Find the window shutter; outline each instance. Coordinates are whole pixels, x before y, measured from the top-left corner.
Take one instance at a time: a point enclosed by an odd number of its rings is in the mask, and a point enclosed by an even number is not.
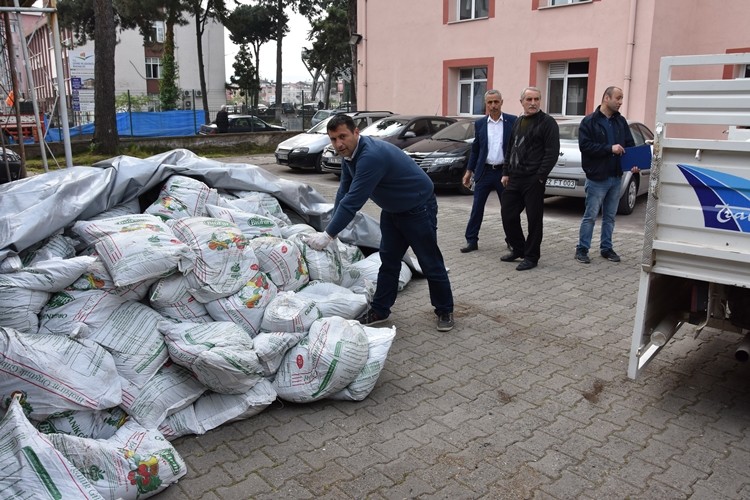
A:
[[[567,62],[554,62],[549,64],[549,77],[564,77],[566,72]]]

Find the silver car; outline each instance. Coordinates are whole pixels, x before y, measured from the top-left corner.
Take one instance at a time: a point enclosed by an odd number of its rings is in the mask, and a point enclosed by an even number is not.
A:
[[[578,132],[581,119],[563,121],[559,123],[560,137],[560,155],[557,163],[548,177],[546,183],[545,196],[552,196],[585,197],[585,183],[586,177],[581,165],[581,154],[578,143]],[[637,197],[647,192],[649,183],[650,167],[650,162],[646,168],[641,167],[639,173],[624,172],[622,177],[621,196],[617,213],[627,215],[633,212]],[[654,136],[650,129],[640,122],[629,122],[629,126],[636,145],[652,144]]]

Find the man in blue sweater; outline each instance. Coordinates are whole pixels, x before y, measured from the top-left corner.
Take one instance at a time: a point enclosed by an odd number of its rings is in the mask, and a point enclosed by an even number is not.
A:
[[[379,251],[381,259],[376,291],[370,309],[359,321],[363,324],[372,325],[385,321],[389,316],[396,299],[401,262],[408,248],[411,247],[428,282],[430,297],[436,315],[438,331],[449,331],[454,327],[452,290],[443,258],[437,242],[437,203],[432,182],[417,164],[397,147],[389,143],[360,135],[351,117],[340,113],[329,120],[327,130],[332,145],[343,158],[340,185],[335,199],[333,216],[325,230],[308,237],[307,242],[314,249],[324,249],[346,227],[369,198],[382,209],[380,219],[381,239]]]

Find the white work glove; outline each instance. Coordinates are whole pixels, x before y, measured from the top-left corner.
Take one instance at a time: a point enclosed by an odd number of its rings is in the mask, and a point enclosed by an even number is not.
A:
[[[328,246],[332,242],[334,238],[328,234],[324,231],[322,232],[318,232],[314,234],[308,235],[305,240],[308,245],[315,250],[322,250]]]

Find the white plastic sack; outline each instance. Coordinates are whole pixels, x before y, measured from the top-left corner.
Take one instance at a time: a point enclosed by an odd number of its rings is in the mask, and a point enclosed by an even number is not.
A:
[[[298,223],[300,224],[294,224],[282,227],[281,230],[281,236],[286,239],[289,239],[293,236],[299,234],[312,234],[318,231],[314,228],[307,224]]]
[[[193,375],[190,371],[172,362],[167,362],[145,386],[139,388],[132,384],[125,384],[122,389],[122,408],[141,425],[148,429],[157,428],[168,415],[189,406],[207,390]]]
[[[364,326],[363,328],[368,339],[368,358],[365,365],[355,379],[344,389],[336,393],[329,396],[330,399],[360,401],[364,400],[374,388],[384,366],[388,353],[396,334],[396,327],[386,328],[376,328]]]
[[[145,213],[157,216],[165,220],[208,215],[206,204],[216,204],[219,198],[217,191],[199,180],[180,175],[171,175],[163,185],[157,199],[150,206],[146,208]]]
[[[286,353],[299,342],[302,338],[306,337],[307,332],[262,332],[254,338],[254,347],[264,371],[264,376],[269,377],[275,375]]]
[[[259,333],[267,305],[271,303],[278,293],[276,285],[262,272],[258,272],[255,277],[236,293],[228,297],[219,299],[206,303],[205,307],[211,318],[216,321],[230,321],[235,323],[247,332],[253,338]]]
[[[20,403],[14,398],[10,402],[8,411],[0,422],[0,488],[0,494],[3,498],[24,499],[46,498],[99,500],[103,498],[77,468],[58,451],[51,444],[26,418]]]
[[[22,403],[29,418],[41,420],[58,413],[70,410],[98,410],[117,406],[121,401],[121,383],[112,356],[100,346],[88,340],[75,340],[62,336],[34,334],[24,334],[11,329],[0,328],[0,404],[6,404],[14,393],[22,394]]]
[[[249,239],[256,238],[262,236],[268,236],[281,237],[281,232],[275,219],[256,213],[252,213],[229,207],[222,207],[214,205],[207,205],[208,216],[232,222],[237,225],[245,236]]]
[[[33,247],[22,252],[21,256],[25,267],[31,267],[40,262],[55,259],[69,259],[75,256],[75,248],[76,242],[72,239],[60,233],[51,236]]]
[[[187,469],[184,461],[175,448],[155,429],[145,429],[136,422],[128,421],[109,439],[93,439],[63,434],[52,434],[47,436],[55,448],[59,451],[78,469],[86,476],[89,481],[106,500],[133,500],[151,497],[162,491],[186,474]]]
[[[381,262],[379,253],[375,252],[364,259],[353,264],[348,268],[360,271],[360,277],[356,280],[356,284],[361,286],[364,280],[377,284],[377,277]],[[398,291],[402,291],[412,278],[413,273],[407,264],[402,261],[399,276]],[[341,284],[347,288],[352,288],[353,284],[342,282]]]
[[[139,301],[146,297],[150,286],[158,279],[152,278],[121,287],[117,287],[102,260],[97,256],[87,269],[75,282],[70,285],[69,289],[82,291],[91,290],[101,290],[106,291],[127,300],[132,300]]]
[[[188,282],[182,274],[175,274],[166,278],[162,278],[151,287],[149,299],[151,307],[167,318],[180,322],[204,323],[213,321],[204,304],[195,299],[188,290]]]
[[[260,270],[268,275],[280,291],[297,291],[307,284],[309,280],[309,271],[300,251],[294,243],[286,239],[270,237],[252,239],[249,243],[258,259]]]
[[[234,294],[248,282],[258,271],[258,261],[246,238],[235,224],[227,221],[205,217],[191,217],[175,221],[172,225],[173,232],[180,240],[185,242],[195,254],[195,267],[186,274],[190,292],[198,301],[207,302]]]
[[[261,325],[261,330],[267,332],[304,332],[308,331],[313,322],[322,317],[321,313],[313,301],[307,298],[298,296],[293,292],[281,292],[267,305]]]
[[[367,297],[336,284],[319,281],[312,281],[305,287],[297,292],[298,295],[304,297],[314,300],[323,317],[338,316],[348,319],[356,319],[366,312],[368,302]]]
[[[72,229],[88,244],[93,245],[110,273],[116,286],[125,286],[152,278],[166,276],[176,271],[185,272],[192,269],[194,256],[189,247],[175,236],[170,228],[160,218],[147,214],[135,214],[100,220],[76,222]]]
[[[339,284],[342,278],[342,265],[337,245],[333,242],[322,250],[316,250],[311,248],[305,241],[305,234],[299,234],[290,238],[297,246],[301,252],[309,272],[309,279],[313,280],[329,282]]]
[[[270,382],[263,379],[244,394],[229,395],[212,392],[207,392],[191,405],[167,417],[165,421],[159,426],[159,430],[167,439],[172,440],[181,436],[191,434],[200,435],[223,424],[249,418],[259,413],[276,400],[276,394]]]
[[[95,411],[84,411],[86,410],[67,412],[64,416],[50,417],[40,422],[35,423],[36,428],[44,434],[59,433],[96,439],[108,439],[124,424],[128,417],[127,413],[119,407]]]
[[[287,225],[291,224],[289,217],[284,213],[278,200],[272,194],[254,191],[234,191],[231,193],[239,198],[228,201],[229,205],[244,211],[264,215],[269,215],[280,221],[282,224]]]
[[[56,293],[40,314],[40,333],[63,335],[69,335],[71,328],[78,324],[83,324],[88,328],[81,330],[81,336],[94,341],[106,348],[113,356],[120,376],[140,386],[150,379],[169,357],[162,337],[157,328],[157,324],[165,319],[157,312],[138,302],[126,301],[112,294],[97,290],[91,291],[69,291]]]
[[[367,361],[368,355],[368,340],[361,325],[355,321],[349,321],[339,317],[330,317],[316,321],[312,326],[307,337],[303,339],[293,348],[287,352],[272,384],[280,398],[292,402],[310,402],[325,398],[343,389],[356,379]]]
[[[252,337],[238,326],[230,322],[216,322],[204,324],[161,322],[159,326],[169,350],[171,359],[191,371],[201,383],[211,390],[223,394],[241,394],[248,390],[262,379],[262,370],[257,355],[254,350]]]

